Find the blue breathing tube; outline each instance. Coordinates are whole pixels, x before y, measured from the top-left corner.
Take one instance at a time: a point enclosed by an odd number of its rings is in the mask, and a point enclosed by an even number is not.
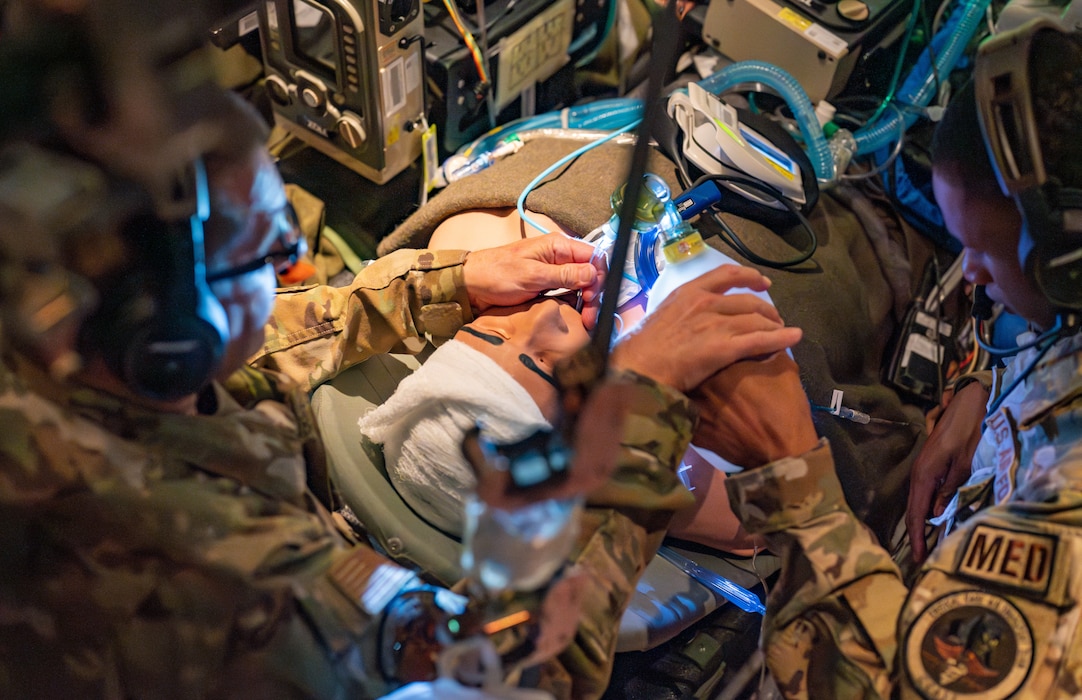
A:
[[[817,178],[823,182],[830,182],[835,178],[833,157],[807,94],[796,80],[784,70],[771,64],[757,61],[743,61],[726,66],[700,82],[700,86],[715,94],[720,94],[742,83],[757,82],[767,85],[781,96],[792,111],[802,135]],[[951,14],[948,20],[924,50],[899,91],[897,102],[904,107],[926,107],[935,95],[939,79],[948,75],[957,63],[969,41],[980,24],[991,0],[967,0]],[[895,110],[886,113],[873,124],[866,126],[853,133],[857,144],[856,153],[861,155],[875,152],[895,141],[899,132],[908,128],[920,115],[915,111]]]
[[[658,229],[655,227],[639,233],[635,242],[637,247],[635,261],[636,276],[642,288],[648,290],[652,289],[659,275],[655,254],[658,234]]]
[[[935,95],[938,83],[949,75],[962,55],[968,43],[982,20],[991,0],[970,0],[954,10],[947,21],[924,50],[902,86],[896,99],[901,106],[922,108],[926,107]],[[899,120],[904,120],[904,126],[907,130],[920,116],[919,112],[901,110],[888,113],[872,124],[853,132],[857,145],[857,154],[861,155],[875,152],[895,141],[900,127]]]
[[[753,82],[763,83],[779,93],[793,113],[806,144],[809,157],[818,180],[826,182],[834,178],[834,159],[810,100],[802,86],[792,75],[775,65],[759,61],[742,61],[726,66],[698,83],[703,88],[716,95],[721,94],[742,83]]]

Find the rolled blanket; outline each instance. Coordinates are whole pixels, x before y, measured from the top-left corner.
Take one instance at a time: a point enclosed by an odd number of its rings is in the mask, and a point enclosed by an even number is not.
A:
[[[462,536],[465,497],[474,491],[476,478],[462,451],[463,438],[470,429],[480,426],[484,435],[496,443],[507,443],[521,440],[541,428],[550,427],[533,398],[518,382],[492,359],[459,341],[451,340],[436,350],[417,371],[402,381],[390,399],[360,418],[358,423],[361,433],[374,443],[382,445],[389,477],[405,501],[418,513],[432,524],[450,534]]]

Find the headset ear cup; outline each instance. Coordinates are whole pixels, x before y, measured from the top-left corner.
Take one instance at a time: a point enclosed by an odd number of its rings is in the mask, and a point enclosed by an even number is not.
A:
[[[1030,188],[1016,195],[1016,200],[1023,217],[1024,225],[1019,245],[1019,253],[1026,273],[1048,300],[1060,309],[1082,310],[1082,190],[1058,187],[1050,182],[1043,186]]]
[[[213,377],[219,366],[229,337],[227,316],[221,303],[210,290],[205,280],[205,268],[194,260],[202,260],[202,230],[192,231],[193,222],[186,221],[169,224],[147,213],[132,218],[125,227],[124,237],[128,241],[133,261],[132,268],[112,275],[99,283],[103,302],[83,327],[82,342],[90,351],[101,355],[107,366],[135,392],[156,400],[174,400],[198,391]]]
[[[213,325],[195,315],[180,315],[171,319],[161,314],[134,329],[123,348],[117,355],[119,374],[132,389],[145,396],[163,400],[174,400],[198,391],[214,374],[221,360],[223,348],[222,337]]]
[[[201,294],[196,308],[181,308],[149,290],[154,288],[146,279],[147,272],[135,272],[102,287],[109,290],[100,307],[83,325],[81,341],[86,353],[100,355],[110,370],[123,380],[128,387],[141,395],[160,400],[174,400],[197,391],[213,377],[221,361],[228,336],[226,314],[219,300],[207,291]]]
[[[1079,119],[1082,109],[1078,86],[1082,73],[1082,36],[1047,18],[1041,18],[982,42],[975,67],[975,92],[982,135],[1003,193],[1013,197],[1024,222],[1017,249],[1025,274],[1057,311],[1082,311],[1082,201],[1079,135]]]

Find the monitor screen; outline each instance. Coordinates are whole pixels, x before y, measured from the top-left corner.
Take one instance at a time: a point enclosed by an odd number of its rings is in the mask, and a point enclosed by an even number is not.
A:
[[[312,0],[292,0],[291,6],[293,22],[293,48],[297,55],[317,69],[321,68],[329,72],[332,79],[336,79],[337,71],[336,51],[337,43],[334,16],[328,8]]]

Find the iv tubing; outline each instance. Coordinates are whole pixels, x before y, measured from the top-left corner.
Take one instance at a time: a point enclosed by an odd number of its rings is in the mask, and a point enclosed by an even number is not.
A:
[[[510,134],[541,128],[566,128],[612,130],[622,128],[633,122],[637,123],[643,113],[643,105],[641,100],[626,98],[613,98],[597,101],[583,105],[515,120],[492,130],[458,151],[465,155],[492,150],[501,140]]]
[[[517,209],[520,216],[523,221],[543,233],[548,233],[547,229],[528,216],[525,211],[525,202],[530,192],[541,182],[556,170],[583,154],[637,127],[642,120],[639,119],[615,131],[605,138],[587,144],[558,160],[539,174],[524,188],[517,201]]]

